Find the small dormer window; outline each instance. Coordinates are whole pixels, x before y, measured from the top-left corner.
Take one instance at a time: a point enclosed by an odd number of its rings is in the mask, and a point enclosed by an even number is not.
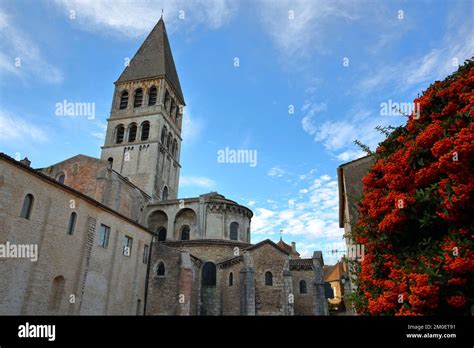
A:
[[[143,96],[143,90],[140,88],[135,91],[134,106],[134,108],[137,108],[142,106]]]

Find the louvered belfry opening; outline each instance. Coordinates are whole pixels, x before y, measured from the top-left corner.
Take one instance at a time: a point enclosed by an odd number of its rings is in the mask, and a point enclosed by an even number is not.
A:
[[[140,107],[142,106],[143,96],[143,90],[140,88],[135,91],[134,106],[134,108]]]
[[[149,95],[148,105],[151,106],[156,104],[157,98],[157,88],[154,86],[150,88]]]
[[[150,127],[150,123],[147,121],[145,121],[142,125],[141,136],[141,140],[143,141],[148,139],[149,137]]]
[[[123,142],[125,130],[123,126],[121,125],[117,127],[116,132],[116,143],[119,144]]]
[[[136,140],[137,132],[137,126],[136,124],[132,124],[129,129],[129,137],[128,141],[131,142],[135,141]]]
[[[121,94],[120,100],[120,104],[119,109],[122,110],[127,108],[128,104],[128,99],[129,95],[128,91],[123,91]]]

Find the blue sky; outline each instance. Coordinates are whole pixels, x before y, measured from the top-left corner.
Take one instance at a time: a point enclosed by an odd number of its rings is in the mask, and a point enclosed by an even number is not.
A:
[[[131,58],[161,15],[162,7],[175,62],[186,101],[181,158],[182,169],[179,197],[189,197],[215,190],[253,210],[252,243],[268,238],[278,241],[281,229],[286,242],[296,241],[298,250],[306,257],[314,250],[322,250],[326,264],[334,263],[337,257],[328,250],[343,249],[342,230],[338,228],[338,206],[336,168],[343,163],[364,155],[352,142],[357,138],[374,149],[382,137],[373,128],[378,125],[398,125],[406,122],[403,116],[381,114],[381,104],[389,101],[409,103],[432,82],[445,77],[474,52],[473,30],[474,14],[473,1],[316,1],[230,1],[220,0],[134,1],[66,0],[48,1],[0,1],[0,150],[12,156],[28,156],[34,167],[43,167],[79,153],[99,157],[115,81],[123,70],[125,58]],[[55,116],[55,104],[64,101],[95,103],[95,118]],[[257,165],[217,163],[217,151],[227,148],[257,150]]]

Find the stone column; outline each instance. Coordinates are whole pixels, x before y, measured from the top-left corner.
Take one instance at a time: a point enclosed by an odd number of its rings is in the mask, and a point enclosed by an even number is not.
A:
[[[313,264],[314,277],[315,297],[315,315],[320,316],[325,316],[329,315],[327,299],[325,298],[324,285],[323,267],[324,263],[321,251],[315,251],[312,258]]]
[[[190,309],[192,289],[192,265],[189,252],[181,252],[181,263],[179,277],[179,289],[178,298],[177,315],[184,315],[182,316],[190,315]]]
[[[246,315],[251,316],[256,314],[255,307],[255,273],[253,267],[252,260],[250,254],[245,250],[242,255],[243,257],[243,266],[240,272],[240,315]]]
[[[289,260],[285,260],[283,272],[283,297],[282,302],[283,315],[291,316],[294,315],[294,301],[293,282],[292,275],[289,269]]]

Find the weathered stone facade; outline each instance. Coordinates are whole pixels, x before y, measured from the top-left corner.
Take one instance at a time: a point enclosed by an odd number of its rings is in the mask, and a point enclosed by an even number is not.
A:
[[[289,253],[268,239],[253,246],[236,241],[209,239],[201,240],[169,241],[155,241],[151,260],[152,272],[148,286],[147,315],[179,314],[184,315],[327,315],[327,303],[324,297],[324,284],[318,274],[322,275],[322,259],[319,253],[311,259],[290,260]],[[206,271],[204,266],[210,263],[215,265],[213,277],[215,281],[212,285],[206,284]],[[183,267],[182,259],[183,255],[192,260],[191,267]],[[188,303],[188,298],[190,311],[183,311],[183,302]],[[158,273],[160,262],[168,271]],[[300,281],[305,281],[305,288],[300,288]]]
[[[134,315],[143,313],[147,266],[144,262],[145,245],[151,246],[152,234],[144,227],[93,199],[13,160],[1,154],[0,161],[0,244],[29,245],[37,245],[38,257],[36,263],[26,258],[0,258],[0,314],[123,314]],[[107,247],[98,246],[98,235],[101,224],[110,227],[110,233]],[[32,195],[33,201],[30,215],[27,219],[20,215],[26,195]],[[126,235],[133,240],[129,256],[124,255],[122,246]],[[74,230],[69,234],[69,222],[73,213],[76,217]]]
[[[320,252],[308,259],[300,259],[294,243],[291,247],[282,241],[278,245],[269,240],[251,245],[251,210],[215,192],[192,198],[178,199],[183,96],[171,53],[164,23],[160,20],[116,83],[101,159],[78,155],[45,168],[35,170],[5,155],[0,154],[0,248],[10,243],[38,246],[38,260],[33,262],[25,258],[0,257],[0,314],[218,315],[328,315],[322,277],[323,260]]]

